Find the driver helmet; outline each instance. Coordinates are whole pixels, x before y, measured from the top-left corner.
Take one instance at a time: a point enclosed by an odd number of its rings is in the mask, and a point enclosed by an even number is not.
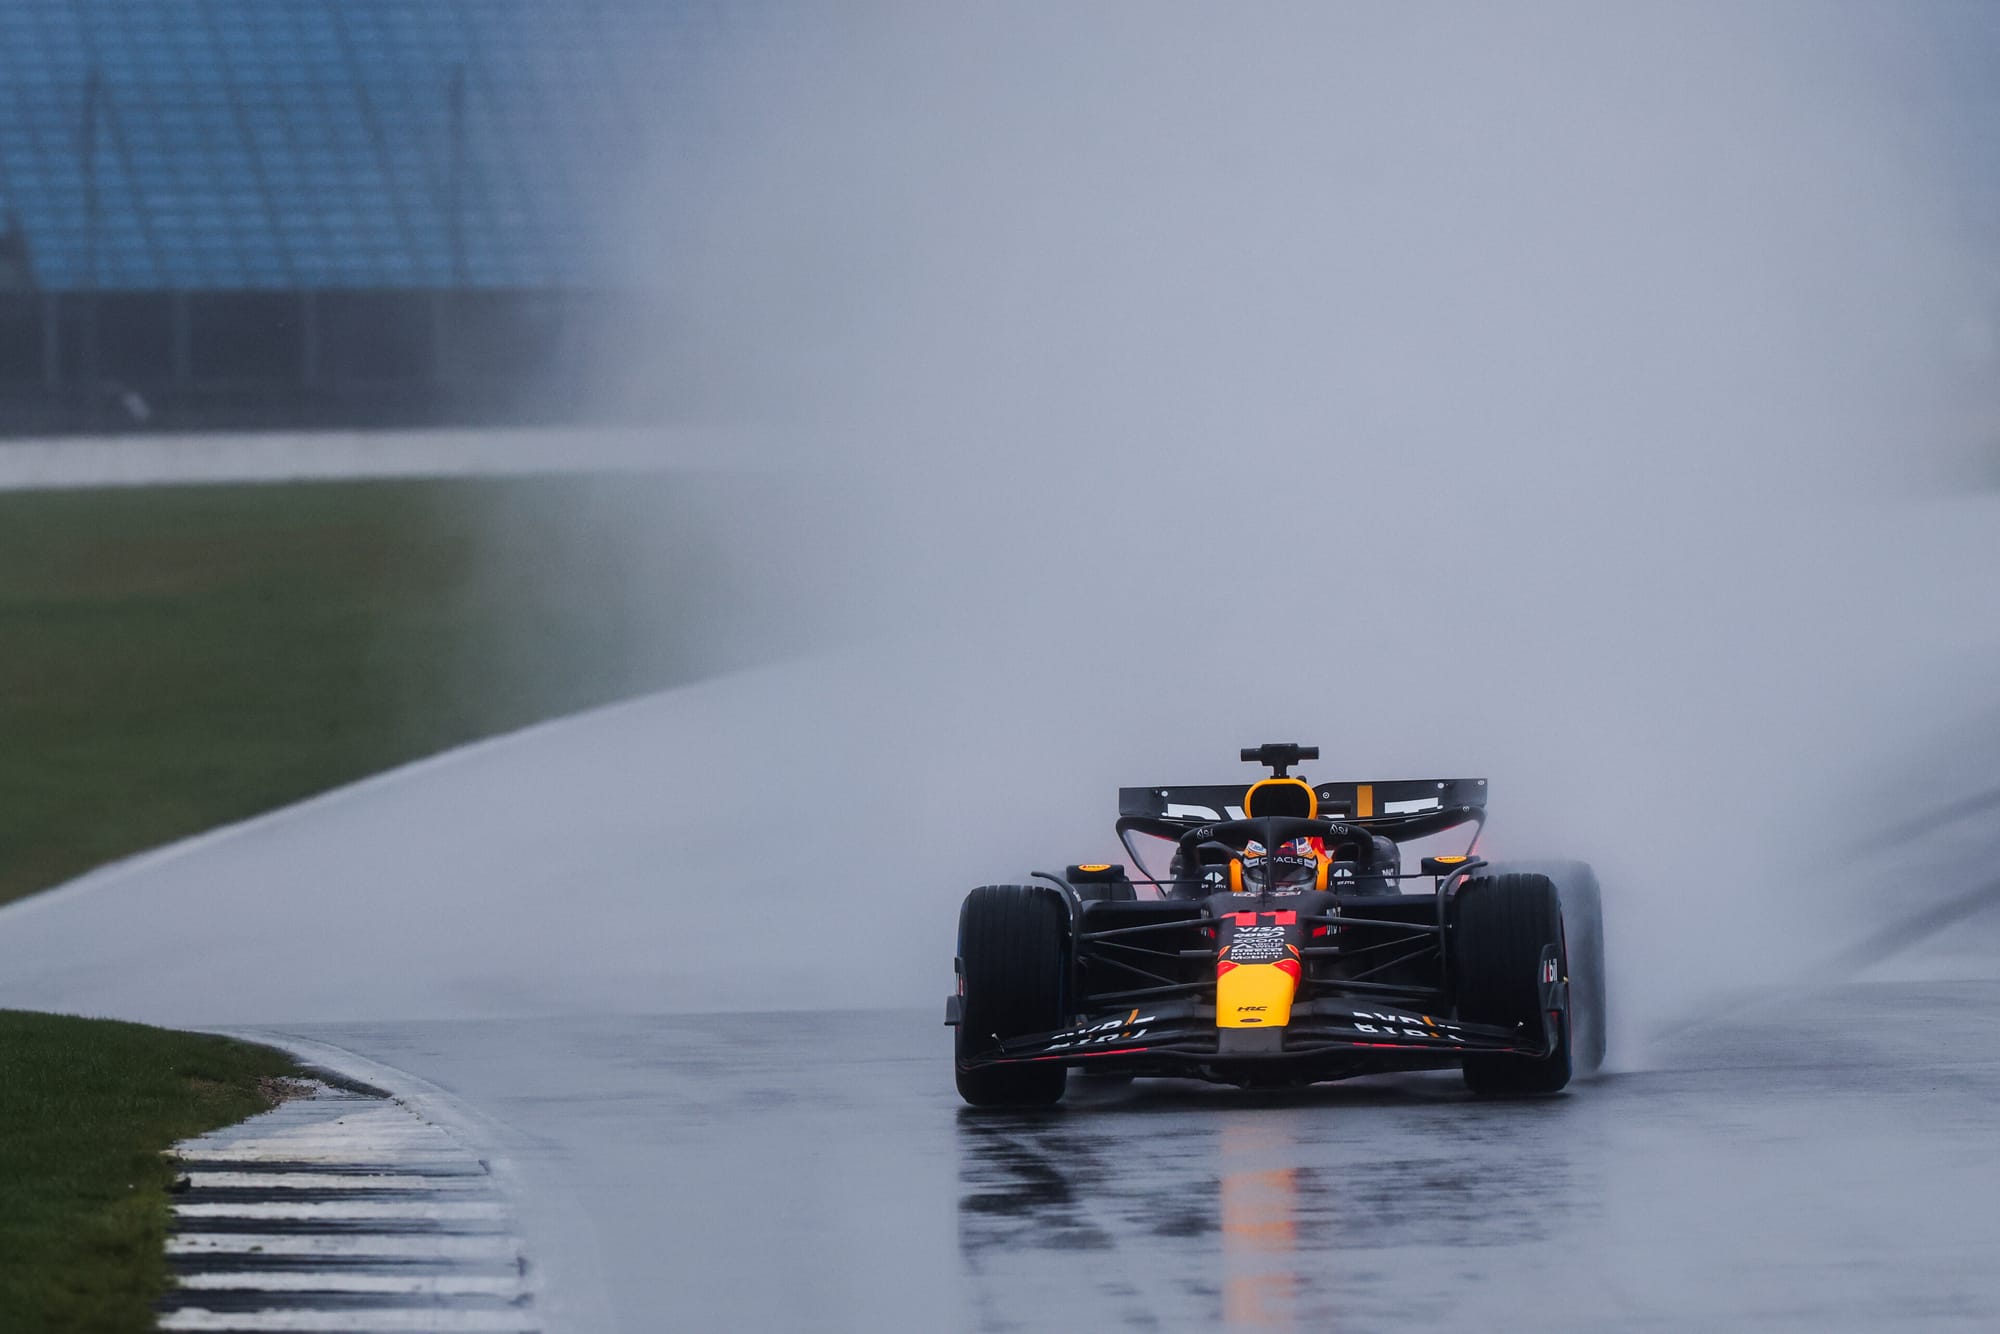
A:
[[[1268,852],[1260,842],[1253,840],[1243,850],[1243,875],[1246,889],[1258,889],[1267,891],[1308,890],[1316,887],[1321,867],[1327,860],[1323,840],[1317,837],[1304,837],[1284,841]]]

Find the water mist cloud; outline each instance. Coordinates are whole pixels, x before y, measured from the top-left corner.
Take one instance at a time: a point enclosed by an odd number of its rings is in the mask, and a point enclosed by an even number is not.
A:
[[[1910,94],[1925,78],[1910,17],[1828,5],[1552,6],[892,6],[805,16],[729,68],[704,138],[679,141],[639,212],[682,244],[647,251],[643,270],[682,302],[718,401],[791,426],[803,456],[844,474],[824,502],[869,514],[868,558],[852,566],[844,600],[854,621],[931,631],[895,651],[936,665],[904,699],[912,721],[975,710],[963,772],[1020,763],[1027,739],[1056,746],[1046,791],[985,806],[982,819],[1048,820],[1059,801],[1106,813],[1112,783],[1227,774],[1232,745],[1294,734],[1326,745],[1328,774],[1490,773],[1504,851],[1576,852],[1602,861],[1634,1014],[1654,1013],[1747,967],[1775,935],[1751,930],[1732,948],[1686,925],[1693,912],[1749,895],[1748,919],[1775,934],[1799,906],[1778,872],[1790,849],[1827,834],[1828,767],[1848,773],[1892,733],[1883,688],[1906,692],[1947,648],[1992,647],[1915,609],[1856,616],[1966,558],[1938,547],[1920,501],[1958,461],[1951,341],[1963,272]],[[931,865],[953,866],[950,829],[923,845]],[[1022,858],[1064,859],[1023,833]]]
[[[716,477],[595,493],[570,532],[502,523],[489,573],[495,589],[567,561],[649,649],[683,644],[704,682],[455,754],[17,906],[0,940],[7,1001],[185,1022],[935,1003],[960,896],[972,885],[1105,854],[1118,784],[1227,778],[1237,745],[1292,738],[1324,747],[1316,777],[1490,776],[1493,856],[1590,858],[1604,879],[1615,1010],[1631,1040],[1724,987],[1806,975],[1920,890],[1843,874],[1853,837],[1932,798],[1903,776],[1923,743],[1966,738],[1940,783],[1966,788],[1986,763],[2000,625],[1993,498],[1944,492],[1963,468],[1965,275],[1912,91],[1926,78],[1910,9],[1813,5],[801,6],[744,33],[706,69],[706,113],[664,118],[658,163],[609,209],[633,278],[667,293],[674,325],[606,376],[676,386],[717,432]],[[637,532],[624,560],[606,556],[603,529]]]

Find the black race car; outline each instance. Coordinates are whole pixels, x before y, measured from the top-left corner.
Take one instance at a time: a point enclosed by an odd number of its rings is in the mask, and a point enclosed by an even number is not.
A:
[[[1491,864],[1473,855],[1487,802],[1485,779],[1313,784],[1288,772],[1318,749],[1286,742],[1242,751],[1273,774],[1250,785],[1122,788],[1117,832],[1139,873],[1114,864],[1071,865],[1063,875],[1035,872],[1031,884],[982,886],[969,894],[960,913],[956,994],[947,1000],[959,1093],[972,1105],[1043,1105],[1062,1098],[1069,1068],[1111,1075],[1181,1076],[1246,1086],[1293,1086],[1371,1073],[1458,1067],[1477,1094],[1552,1094],[1602,1063],[1605,1043],[1602,933],[1597,880],[1584,863]],[[1421,858],[1419,873],[1404,874],[1402,844],[1472,825],[1466,853]],[[1134,839],[1150,837],[1173,852],[1162,873],[1150,872]]]

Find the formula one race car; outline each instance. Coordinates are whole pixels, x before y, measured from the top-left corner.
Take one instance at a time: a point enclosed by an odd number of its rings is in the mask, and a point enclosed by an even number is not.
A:
[[[970,892],[960,914],[956,994],[948,999],[946,1023],[954,1026],[957,1089],[971,1105],[1044,1105],[1061,1099],[1070,1067],[1101,1074],[1190,1077],[1245,1086],[1291,1086],[1381,1072],[1458,1067],[1476,1094],[1551,1094],[1601,1064],[1605,1045],[1602,934],[1597,880],[1584,863],[1491,865],[1472,854],[1485,818],[1485,779],[1312,784],[1287,772],[1318,748],[1274,743],[1242,751],[1242,759],[1271,767],[1272,775],[1250,785],[1121,788],[1117,832],[1140,874],[1114,864],[1072,864],[1063,875],[1035,872],[1032,884],[983,886]],[[1470,824],[1475,829],[1465,854],[1422,857],[1417,874],[1404,874],[1402,844]],[[1149,836],[1174,850],[1164,874],[1150,872],[1133,838]]]

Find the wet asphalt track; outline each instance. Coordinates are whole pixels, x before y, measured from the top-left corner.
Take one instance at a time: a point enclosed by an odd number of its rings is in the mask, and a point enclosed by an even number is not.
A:
[[[294,1029],[425,1078],[499,1121],[503,1146],[543,1188],[568,1180],[572,1220],[550,1257],[579,1325],[640,1332],[676,1328],[958,1330],[1265,1328],[1311,1330],[2000,1329],[2000,981],[1865,982],[1743,1006],[1659,1041],[1651,1070],[1598,1079],[1557,1100],[1504,1104],[1470,1102],[1451,1075],[1367,1080],[1274,1096],[1151,1080],[1124,1087],[1073,1083],[1070,1105],[1052,1114],[979,1114],[960,1108],[948,1080],[946,1031],[930,1013],[484,1021]]]

